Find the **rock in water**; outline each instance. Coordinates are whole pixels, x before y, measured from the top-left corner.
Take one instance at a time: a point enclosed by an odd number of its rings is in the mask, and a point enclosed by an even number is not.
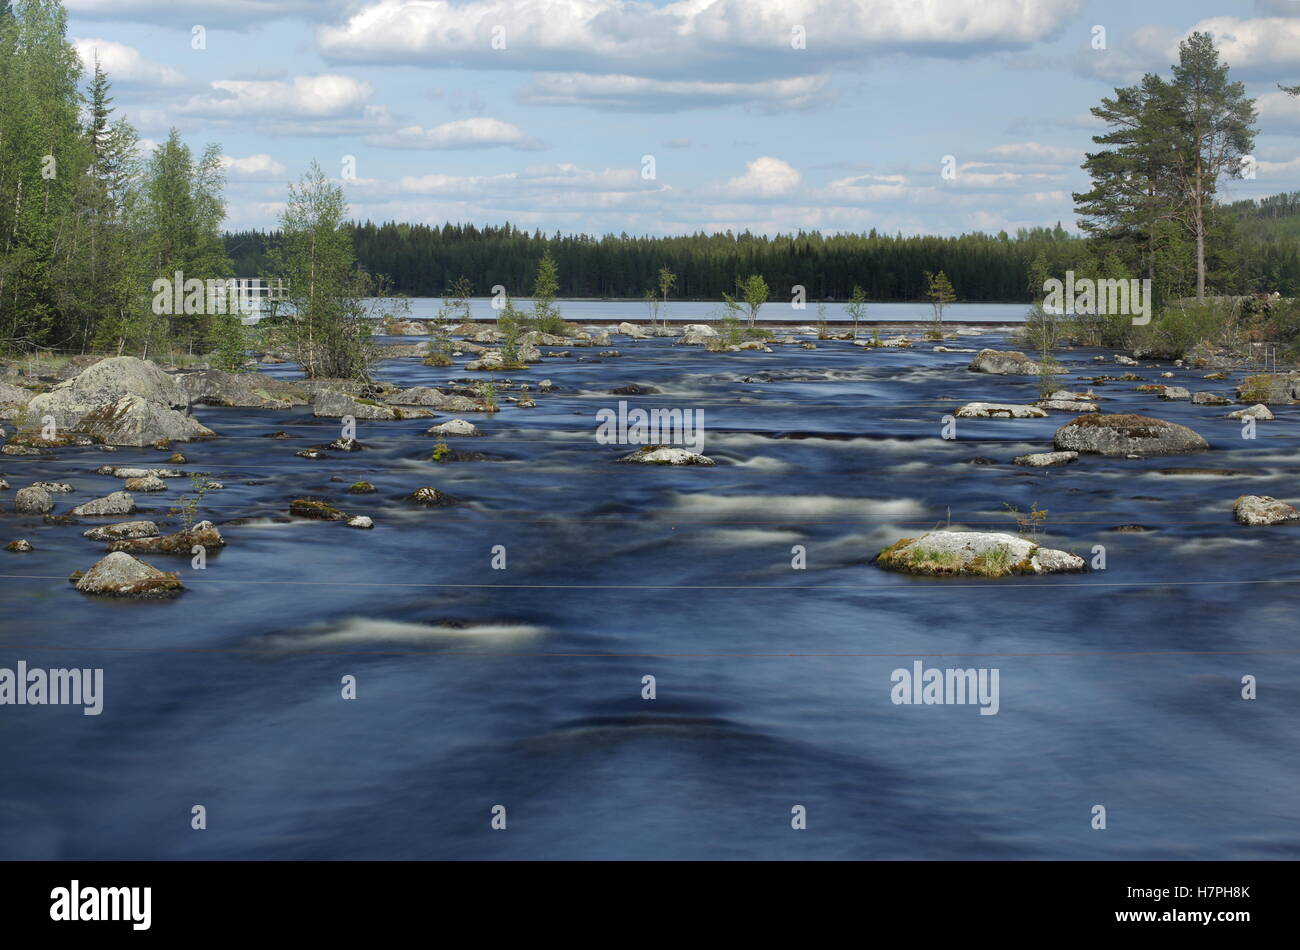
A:
[[[162,479],[152,475],[133,477],[125,479],[125,487],[128,492],[157,492],[167,490],[167,485]]]
[[[1015,375],[1034,376],[1042,374],[1042,367],[1023,353],[1014,351],[998,351],[991,349],[982,349],[969,366],[969,371],[1001,375]]]
[[[1208,449],[1209,445],[1204,438],[1186,426],[1150,417],[1129,414],[1115,415],[1083,415],[1062,426],[1055,432],[1054,443],[1055,449],[1113,456],[1152,456],[1177,454]]]
[[[1274,420],[1275,416],[1269,408],[1262,404],[1257,404],[1250,407],[1228,413],[1226,418],[1233,418],[1237,419],[1248,418],[1253,418],[1260,421],[1265,421]]]
[[[142,447],[164,441],[186,441],[216,437],[215,433],[186,413],[151,402],[135,394],[125,394],[115,401],[91,411],[81,417],[75,425],[75,429],[110,445]]]
[[[52,510],[53,504],[49,493],[38,487],[33,486],[17,491],[15,498],[15,512],[26,514],[46,514]]]
[[[108,547],[108,551],[143,552],[190,555],[193,547],[197,545],[209,550],[218,549],[225,545],[224,539],[214,524],[210,521],[204,520],[193,525],[190,529],[159,537],[155,536],[132,539],[115,540]]]
[[[1300,510],[1291,505],[1268,496],[1247,495],[1237,498],[1234,504],[1234,517],[1237,522],[1248,525],[1273,525],[1300,520]]]
[[[619,462],[655,465],[696,465],[711,466],[716,464],[714,460],[703,455],[691,452],[683,448],[662,446],[646,446],[620,458]]]
[[[317,394],[313,403],[313,415],[317,417],[340,418],[344,416],[351,416],[357,419],[378,420],[394,420],[431,417],[435,414],[424,408],[410,408],[404,409],[381,404],[368,399],[362,399],[332,390],[324,390]]]
[[[87,502],[72,509],[70,514],[74,516],[121,515],[133,513],[136,509],[132,495],[124,491],[116,491],[105,497]]]
[[[1080,453],[1073,451],[1063,451],[1061,452],[1033,453],[1017,457],[1013,459],[1014,464],[1032,467],[1047,467],[1067,464],[1077,461]]]
[[[85,593],[109,596],[147,598],[167,597],[178,593],[184,589],[177,574],[159,570],[125,552],[112,552],[96,563],[83,575],[72,575],[77,590]]]
[[[91,540],[100,541],[111,541],[130,538],[141,538],[154,537],[160,535],[160,530],[155,522],[142,520],[102,526],[89,529],[83,532],[83,536]]]
[[[441,436],[463,436],[470,437],[481,436],[482,432],[474,424],[462,419],[454,419],[433,426],[426,430],[426,435]]]
[[[129,395],[161,408],[184,411],[190,406],[188,399],[174,378],[163,372],[154,363],[133,357],[122,356],[99,360],[49,392],[35,396],[27,406],[32,419],[39,419],[47,415],[53,416],[59,429],[74,429],[85,415],[117,402],[121,397]]]
[[[192,404],[275,409],[284,409],[307,404],[308,398],[306,393],[288,382],[259,373],[231,373],[210,369],[201,371],[181,374],[176,377],[177,382]]]
[[[977,402],[968,404],[961,407],[956,411],[955,415],[960,418],[1045,418],[1048,414],[1044,409],[1033,406],[1009,404],[997,404]]]
[[[1014,574],[1035,574],[1084,571],[1086,562],[1080,557],[1062,551],[1040,547],[1037,543],[1012,534],[991,532],[932,531],[917,539],[903,539],[879,554],[875,562],[882,567],[914,574],[999,577]]]
[[[683,334],[678,343],[685,345],[707,345],[709,341],[718,338],[718,334],[714,328],[705,324],[692,324],[683,327]]]

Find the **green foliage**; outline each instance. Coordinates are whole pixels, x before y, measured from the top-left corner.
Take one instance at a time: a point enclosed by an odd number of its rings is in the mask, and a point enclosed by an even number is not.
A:
[[[533,327],[544,333],[560,335],[564,333],[566,327],[559,309],[554,303],[559,291],[559,281],[557,265],[550,252],[546,251],[539,262],[533,286]]]
[[[1037,538],[1044,528],[1049,514],[1048,510],[1039,508],[1035,501],[1028,512],[1022,513],[1018,507],[1009,503],[1004,503],[1003,507],[1014,516],[1020,536],[1033,539]]]
[[[935,329],[929,332],[938,332],[941,339],[943,333],[937,328],[942,324],[944,308],[957,300],[955,289],[944,271],[940,270],[936,275],[927,271],[925,274],[928,284],[926,295],[932,305]]]
[[[866,318],[867,306],[867,299],[866,294],[862,287],[855,283],[852,289],[846,309],[853,323],[853,331],[856,338],[860,321]]]

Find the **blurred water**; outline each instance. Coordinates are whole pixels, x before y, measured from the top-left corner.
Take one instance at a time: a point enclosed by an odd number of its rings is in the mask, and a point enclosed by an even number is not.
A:
[[[8,537],[31,537],[35,552],[3,555],[0,665],[104,667],[106,703],[98,718],[63,707],[0,706],[0,856],[18,858],[1294,858],[1300,854],[1296,588],[1297,571],[1298,529],[1236,526],[1230,505],[1243,492],[1296,499],[1296,410],[1282,407],[1250,443],[1222,408],[1163,402],[1119,382],[1099,388],[1107,411],[1138,411],[1193,425],[1214,447],[1202,456],[1144,460],[1087,458],[1070,467],[1036,470],[1008,465],[1014,455],[1046,449],[1064,414],[1041,420],[961,421],[955,443],[940,439],[940,417],[967,400],[1030,401],[1039,381],[969,374],[969,354],[857,348],[846,342],[732,354],[618,338],[619,359],[555,359],[512,376],[557,385],[532,408],[473,418],[487,437],[449,441],[505,460],[431,464],[427,420],[358,424],[365,451],[312,462],[292,453],[337,437],[338,422],[296,413],[199,407],[195,414],[223,438],[182,448],[192,465],[226,484],[202,505],[230,541],[202,573],[161,554],[145,560],[180,572],[189,590],[174,602],[122,603],[80,596],[64,579],[103,554],[76,526],[3,513]],[[987,582],[909,578],[870,565],[882,547],[942,523],[1014,530],[1005,504],[1049,509],[1045,543],[1086,555],[1105,545],[1107,571]],[[608,390],[634,381],[662,389],[629,404],[703,409],[713,469],[614,465],[624,449],[595,443],[596,410],[618,404]],[[893,706],[890,673],[918,657],[929,666],[1000,668],[1000,713],[982,717],[975,706]],[[14,489],[42,478],[72,482],[56,511],[122,486],[93,470],[102,463],[161,465],[157,451],[72,449],[51,460],[5,457],[2,469]],[[283,519],[292,498],[314,495],[375,519],[374,531]],[[394,359],[378,375],[404,385],[440,384],[462,373]],[[435,485],[465,502],[454,509],[414,510],[399,499],[420,485]],[[168,493],[136,498],[161,519],[189,482],[171,479]],[[1088,349],[1060,353],[1071,372],[1102,373]],[[1228,393],[1231,385],[1180,370],[1176,384]],[[1237,476],[1160,474],[1173,465],[1240,470]],[[1239,699],[1243,674],[1259,677],[1259,700]],[[190,830],[192,804],[207,806],[208,831]],[[491,807],[507,806],[508,831],[490,830]],[[790,830],[794,804],[807,806],[808,831]],[[1090,830],[1094,804],[1107,806],[1108,830]],[[357,676],[358,699],[340,699],[342,676]],[[377,495],[345,494],[355,479],[373,481]],[[489,569],[494,545],[506,547],[508,570]],[[806,546],[807,570],[790,569],[794,544]],[[657,677],[657,700],[641,699],[643,675]],[[950,346],[1004,345],[991,335]]]

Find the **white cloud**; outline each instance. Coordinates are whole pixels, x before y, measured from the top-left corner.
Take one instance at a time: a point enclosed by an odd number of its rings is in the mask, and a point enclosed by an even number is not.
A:
[[[223,167],[233,175],[251,178],[280,178],[286,175],[287,171],[286,167],[271,156],[264,153],[260,153],[241,158],[223,155],[220,160]]]
[[[331,18],[344,12],[352,0],[64,0],[64,5],[72,16],[85,19],[139,22],[154,25],[160,24],[188,29],[194,24],[245,31],[258,22],[289,17],[318,20]]]
[[[1047,164],[1078,164],[1083,160],[1083,154],[1075,149],[1048,145],[1031,141],[1030,142],[1010,143],[994,147],[990,152],[1008,161]]]
[[[786,161],[768,156],[760,156],[747,164],[745,173],[728,181],[724,189],[729,195],[766,198],[786,195],[800,186],[802,182],[801,174]]]
[[[928,0],[682,0],[657,6],[642,0],[471,0],[454,6],[445,0],[378,0],[357,11],[343,25],[321,27],[317,39],[324,55],[338,60],[494,69],[574,70],[680,78],[685,63],[696,78],[742,79],[805,74],[823,68],[828,59],[860,64],[866,50],[910,51],[924,54],[957,55],[1025,47],[1054,35],[1079,8],[1079,0]],[[791,30],[797,23],[807,30],[807,50],[792,49]],[[504,35],[505,49],[493,49],[493,37]]]
[[[296,76],[291,82],[269,81],[218,80],[210,83],[213,93],[193,96],[178,110],[185,114],[228,119],[265,118],[321,119],[363,115],[373,90],[370,84],[341,75]]]
[[[368,137],[367,143],[391,148],[410,149],[454,149],[508,147],[518,150],[536,150],[543,147],[541,143],[531,138],[515,125],[491,118],[472,118],[450,122],[427,129],[418,126],[409,126],[389,133]]]
[[[79,38],[73,40],[73,45],[87,72],[92,74],[96,59],[113,84],[139,84],[159,86],[177,86],[186,82],[180,72],[170,66],[151,62],[145,59],[137,49],[121,43],[98,38]]]

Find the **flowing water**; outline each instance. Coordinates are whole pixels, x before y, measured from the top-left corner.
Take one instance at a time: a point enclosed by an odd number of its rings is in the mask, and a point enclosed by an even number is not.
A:
[[[1106,411],[1142,412],[1194,426],[1213,446],[1200,456],[1139,460],[1086,457],[1067,468],[1025,469],[1012,456],[1046,449],[1064,414],[1037,420],[961,420],[955,441],[941,438],[942,416],[968,400],[1028,402],[1039,380],[970,374],[970,354],[857,347],[843,341],[738,354],[616,338],[620,358],[552,359],[510,377],[556,384],[533,408],[470,417],[486,437],[448,441],[500,458],[433,464],[426,420],[357,423],[364,451],[312,461],[292,453],[337,438],[340,424],[309,413],[197,407],[194,414],[222,438],[182,447],[192,464],[225,484],[205,497],[200,514],[221,524],[229,545],[195,572],[184,558],[144,557],[181,575],[189,590],[172,602],[116,602],[77,594],[65,578],[103,555],[82,524],[61,526],[6,512],[7,535],[32,538],[36,551],[4,556],[0,666],[103,667],[106,699],[99,717],[68,707],[0,707],[0,853],[9,858],[1294,858],[1300,855],[1297,617],[1300,529],[1237,526],[1230,507],[1240,493],[1297,498],[1297,410],[1281,407],[1250,442],[1221,408],[1161,401],[1118,381],[1097,389]],[[997,580],[917,578],[878,570],[870,561],[884,546],[940,525],[1016,531],[1009,504],[1024,510],[1048,509],[1042,543],[1092,557],[1104,546],[1105,571]],[[615,465],[627,448],[596,443],[596,413],[625,398],[630,406],[703,409],[710,468]],[[15,489],[36,479],[71,482],[56,511],[122,487],[98,465],[163,465],[156,450],[63,449],[58,459],[4,458],[4,473]],[[919,659],[928,666],[999,669],[1000,711],[988,716],[972,705],[894,705],[890,673]],[[285,518],[290,500],[309,495],[375,519],[373,531]],[[439,384],[463,372],[387,360],[376,375],[404,386]],[[419,509],[401,497],[430,484],[462,500],[455,508]],[[172,479],[166,494],[136,496],[145,517],[163,517],[189,483]],[[1059,354],[1071,373],[1121,372],[1076,348]],[[1187,370],[1170,382],[1230,394],[1230,385]],[[618,398],[608,390],[636,381],[660,393]],[[1242,676],[1258,677],[1258,700],[1241,699]],[[208,830],[191,830],[192,805],[206,806]],[[792,806],[806,806],[807,831],[791,830]],[[949,346],[1008,345],[993,333]],[[1194,465],[1238,474],[1161,474]],[[375,483],[373,496],[344,492],[358,478]],[[493,806],[506,806],[507,830],[491,829]],[[1107,830],[1091,829],[1094,805],[1106,806]],[[357,699],[341,698],[342,677],[356,676]],[[656,699],[642,699],[643,676],[655,676]],[[791,569],[795,545],[806,549],[806,570]],[[492,569],[495,547],[505,548],[506,570]]]

